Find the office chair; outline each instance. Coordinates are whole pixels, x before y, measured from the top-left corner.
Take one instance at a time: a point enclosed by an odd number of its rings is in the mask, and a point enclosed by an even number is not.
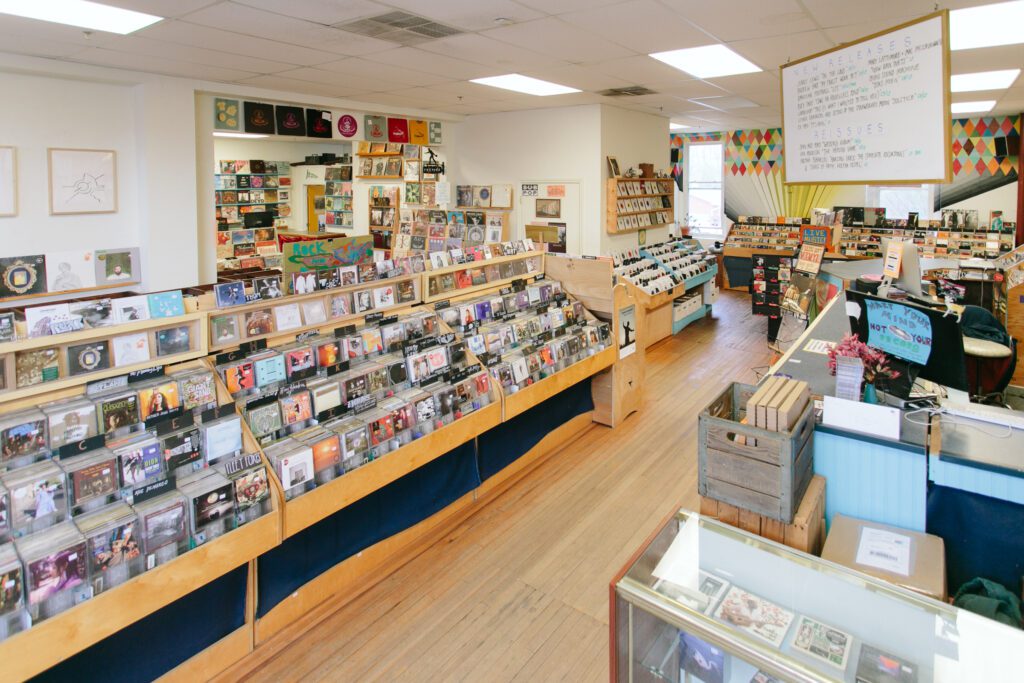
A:
[[[1003,403],[1002,395],[1014,374],[1017,360],[1017,342],[1007,332],[1005,328],[991,312],[981,307],[970,305],[964,307],[961,317],[961,327],[964,338],[964,347],[965,357],[974,362],[968,363],[968,382],[975,400],[982,403]]]

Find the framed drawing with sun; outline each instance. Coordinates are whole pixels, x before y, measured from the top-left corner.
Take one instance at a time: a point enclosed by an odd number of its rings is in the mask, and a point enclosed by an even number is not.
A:
[[[73,149],[48,148],[50,215],[75,214],[112,213],[117,212],[117,183],[116,152],[112,150]]]

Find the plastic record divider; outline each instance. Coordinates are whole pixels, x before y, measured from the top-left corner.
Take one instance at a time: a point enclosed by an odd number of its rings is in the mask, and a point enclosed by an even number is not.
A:
[[[271,484],[273,509],[260,517],[136,576],[1,642],[0,653],[5,678],[20,680],[37,675],[243,565],[279,544],[281,540],[282,493]],[[246,623],[236,631],[182,663],[179,667],[210,672],[221,670],[252,650],[254,595],[251,586],[247,591]],[[246,435],[243,419],[243,446],[247,452],[259,452],[269,473],[271,469],[250,435]],[[174,370],[209,368],[205,360],[195,360],[173,366]],[[218,401],[222,404],[231,398],[218,385]]]

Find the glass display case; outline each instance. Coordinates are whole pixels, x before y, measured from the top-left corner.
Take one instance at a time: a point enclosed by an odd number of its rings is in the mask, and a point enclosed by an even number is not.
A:
[[[879,683],[905,683],[935,681],[1024,681],[1024,632],[692,513],[681,511],[670,518],[634,556],[611,584],[611,678],[616,681],[734,683],[781,681],[830,681]]]

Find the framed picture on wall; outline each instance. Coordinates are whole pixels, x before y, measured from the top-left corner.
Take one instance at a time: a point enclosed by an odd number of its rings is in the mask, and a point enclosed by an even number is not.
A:
[[[609,174],[610,178],[618,178],[620,174],[619,164],[616,157],[610,156],[606,157],[608,166]]]
[[[537,218],[561,218],[561,199],[537,198],[536,201],[535,214]]]
[[[16,152],[15,147],[5,146],[0,146],[0,216],[17,216],[17,173]]]
[[[112,150],[72,149],[48,148],[50,215],[112,213],[117,212],[117,191],[116,152]]]

